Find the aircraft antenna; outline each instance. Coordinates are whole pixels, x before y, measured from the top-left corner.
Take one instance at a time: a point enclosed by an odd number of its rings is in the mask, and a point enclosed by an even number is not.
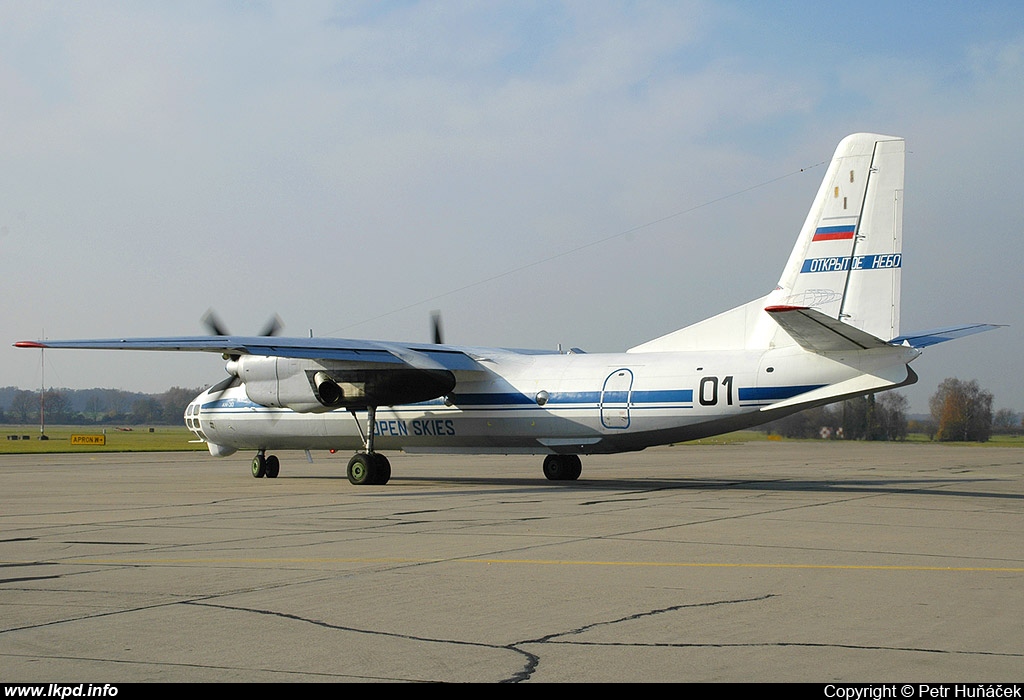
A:
[[[45,383],[45,371],[44,348],[40,347],[41,376],[40,399],[40,435],[39,439],[43,440],[47,439],[45,435],[45,418],[44,405]],[[40,335],[45,339],[45,329]]]

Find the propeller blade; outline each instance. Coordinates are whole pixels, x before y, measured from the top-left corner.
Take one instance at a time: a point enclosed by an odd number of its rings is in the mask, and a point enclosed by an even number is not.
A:
[[[272,318],[270,318],[258,335],[265,336],[276,336],[283,326],[283,322],[277,314],[274,314]]]
[[[433,340],[434,344],[443,344],[442,330],[441,325],[441,315],[439,311],[433,311],[431,315],[433,336]]]
[[[226,336],[230,334],[211,308],[204,315],[201,320],[202,322],[207,328],[211,335],[218,336]]]
[[[204,315],[201,320],[211,334],[215,336],[228,336],[230,333],[211,307]],[[268,337],[277,335],[283,327],[283,323],[279,315],[274,314],[266,323],[259,333],[260,336]]]

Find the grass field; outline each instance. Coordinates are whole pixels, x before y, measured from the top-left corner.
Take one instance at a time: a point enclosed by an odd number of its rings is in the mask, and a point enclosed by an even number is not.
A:
[[[105,428],[86,426],[49,426],[44,430],[48,440],[39,440],[39,426],[11,425],[0,425],[0,454],[61,453],[88,452],[124,452],[205,451],[205,444],[190,442],[195,436],[183,426],[137,426],[130,430],[119,430],[113,426]],[[745,430],[686,443],[698,445],[722,445],[776,440],[795,441],[753,430]],[[953,447],[972,446],[995,447],[1024,447],[1024,436],[994,435],[989,442],[942,443]],[[105,445],[72,445],[71,435],[97,436],[105,433]],[[906,443],[931,443],[925,434],[910,434]],[[17,435],[18,439],[7,439],[12,435]]]
[[[175,451],[206,450],[206,445],[188,442],[196,437],[183,426],[135,426],[130,430],[119,430],[115,427],[75,426],[48,426],[44,429],[48,440],[40,440],[39,426],[13,425],[0,425],[0,454],[92,452]],[[104,435],[106,445],[71,445],[71,435],[99,436]],[[7,436],[18,436],[16,440]]]

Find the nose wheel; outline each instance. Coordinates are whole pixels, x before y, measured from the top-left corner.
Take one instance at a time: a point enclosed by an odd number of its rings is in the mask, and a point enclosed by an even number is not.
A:
[[[280,463],[278,457],[275,455],[266,456],[264,452],[260,451],[252,460],[251,468],[253,477],[258,478],[264,477],[271,478],[276,478],[280,470]]]

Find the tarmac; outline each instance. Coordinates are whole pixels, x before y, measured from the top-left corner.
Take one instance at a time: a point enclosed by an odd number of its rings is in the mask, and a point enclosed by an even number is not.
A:
[[[351,486],[343,474],[349,455],[282,453],[279,479],[253,479],[247,454],[218,460],[203,453],[0,456],[0,676],[4,682],[152,682],[1020,682],[1024,672],[1024,449],[821,441],[676,446],[617,456],[585,457],[578,482],[547,482],[538,457],[389,455],[394,475],[387,486]]]

